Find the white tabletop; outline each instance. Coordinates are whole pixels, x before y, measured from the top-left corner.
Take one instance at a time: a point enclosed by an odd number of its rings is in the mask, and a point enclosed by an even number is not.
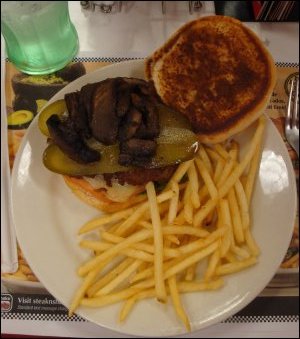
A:
[[[154,50],[165,42],[168,37],[182,25],[187,22],[198,17],[214,14],[214,6],[212,1],[204,1],[202,10],[199,13],[189,14],[188,1],[166,1],[166,14],[162,15],[161,5],[161,1],[125,1],[122,8],[121,12],[106,14],[97,9],[93,12],[89,10],[82,9],[79,1],[70,1],[69,6],[71,18],[78,32],[80,44],[80,56],[87,56],[129,58],[145,57],[151,54]],[[288,62],[299,62],[299,23],[247,23],[261,38],[274,57],[275,61]]]

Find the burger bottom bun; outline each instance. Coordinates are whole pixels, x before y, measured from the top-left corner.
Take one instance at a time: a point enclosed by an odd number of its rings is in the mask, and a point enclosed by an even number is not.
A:
[[[145,200],[147,196],[140,194],[142,190],[139,186],[136,193],[132,195],[129,199],[123,202],[115,202],[108,198],[107,194],[105,189],[101,189],[97,190],[93,189],[91,185],[87,181],[83,179],[64,175],[63,177],[67,185],[75,195],[87,204],[96,208],[102,211],[110,213],[122,210],[129,207],[137,204]]]

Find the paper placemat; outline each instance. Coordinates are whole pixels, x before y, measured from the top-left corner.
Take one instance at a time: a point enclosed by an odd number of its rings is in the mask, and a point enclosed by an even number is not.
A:
[[[114,62],[118,62],[129,59],[119,58],[76,58],[71,66],[50,76],[36,77],[20,75],[11,63],[6,62],[6,100],[8,119],[8,142],[10,166],[12,168],[20,143],[33,118],[52,96],[71,81],[84,74],[95,70]],[[93,331],[89,332],[89,328],[100,328],[76,316],[67,318],[67,310],[49,294],[38,281],[19,249],[19,269],[15,274],[2,275],[1,292],[7,292],[1,294],[1,317],[8,327],[11,320],[18,321],[23,324],[34,321],[45,322],[59,325],[54,329],[51,325],[51,331],[42,334],[46,335],[85,336],[84,333],[90,333],[91,338],[96,335]],[[237,337],[237,333],[228,329],[229,324],[235,327],[241,324],[248,324],[289,323],[298,324],[299,318],[298,294],[299,274],[298,259],[299,255],[298,232],[298,214],[291,244],[281,268],[260,297],[256,298],[248,307],[217,326],[224,326],[222,332],[210,333],[210,336],[219,336],[227,328],[229,337]],[[291,79],[298,73],[298,65],[289,63],[277,63],[278,79],[271,101],[265,112],[270,117],[278,129],[284,140],[284,118]],[[297,182],[299,177],[299,161],[290,146],[286,143],[295,171]],[[17,333],[41,335],[40,331],[28,331],[26,325],[23,331]],[[82,335],[78,335],[78,324],[82,329]],[[115,332],[108,331],[110,337],[116,336]],[[66,325],[69,330],[63,331],[61,327]],[[6,333],[14,333],[9,331],[7,327]],[[107,335],[104,329],[103,336]],[[278,314],[276,310],[281,310]]]

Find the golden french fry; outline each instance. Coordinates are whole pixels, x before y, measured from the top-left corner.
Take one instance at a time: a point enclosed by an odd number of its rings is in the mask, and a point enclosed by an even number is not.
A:
[[[224,275],[228,274],[235,273],[247,267],[254,265],[257,261],[256,257],[251,257],[249,258],[244,260],[221,265],[217,267],[216,271],[216,275]]]
[[[192,224],[193,222],[193,207],[191,202],[190,200],[186,203],[188,204],[185,204],[184,208],[184,212],[185,222],[190,223],[188,224]]]
[[[241,180],[237,180],[234,187],[235,189],[237,199],[240,209],[241,213],[241,217],[243,230],[245,230],[248,228],[249,228],[250,223],[250,219],[248,203],[246,194],[245,193],[244,189],[240,181]]]
[[[121,254],[124,254],[131,258],[138,259],[144,262],[152,263],[154,260],[154,259],[153,255],[141,250],[137,250],[132,248],[128,248],[120,251]]]
[[[199,188],[199,184],[198,177],[194,163],[192,163],[188,170],[188,176],[190,185],[191,195],[190,199],[194,208],[199,208],[200,206],[200,202],[198,192]]]
[[[179,292],[177,287],[176,278],[177,277],[173,276],[168,279],[168,284],[170,291],[170,293],[174,308],[178,317],[181,319],[185,326],[188,331],[191,331],[191,328],[189,320],[183,307],[180,298]]]
[[[209,147],[206,147],[206,151],[211,160],[217,162],[221,160],[225,161],[223,160],[225,159],[221,156],[214,150]]]
[[[245,193],[247,198],[248,204],[249,206],[251,199],[253,190],[255,179],[261,156],[261,147],[262,149],[261,143],[257,148],[252,160],[247,177],[246,183],[245,186]]]
[[[134,272],[135,272],[142,262],[141,260],[136,260],[128,266],[125,270],[121,272],[113,279],[103,287],[97,291],[96,296],[106,295],[112,291],[118,286],[125,280]]]
[[[143,221],[138,222],[138,224],[145,228],[149,230],[152,230],[153,228],[151,222],[142,220]]]
[[[134,259],[130,258],[127,258],[122,261],[119,265],[115,267],[107,274],[97,281],[87,289],[87,295],[90,297],[94,296],[96,292],[114,279],[118,274],[122,272],[134,262]]]
[[[233,253],[242,259],[248,259],[250,256],[249,252],[244,248],[238,246],[232,245],[230,249],[232,252]]]
[[[258,256],[260,254],[260,250],[258,246],[249,229],[248,228],[245,232],[245,240],[247,245],[250,252],[253,256]]]
[[[129,216],[135,211],[135,208],[128,208],[128,209],[117,212],[112,214],[104,215],[98,218],[96,218],[88,222],[81,227],[78,233],[79,234],[83,234],[94,230],[100,227],[109,223],[117,222],[128,217]]]
[[[220,178],[224,169],[225,163],[225,161],[221,158],[217,161],[215,169],[213,176],[213,180],[215,184],[216,186],[217,184],[220,180]]]
[[[140,292],[140,289],[129,287],[117,292],[107,295],[97,297],[89,298],[83,298],[81,301],[81,305],[91,307],[101,307],[119,302],[123,300],[127,299]]]
[[[38,282],[38,280],[34,274],[28,274],[27,277],[28,280],[34,282]]]
[[[207,268],[204,274],[204,281],[208,281],[211,280],[215,273],[216,268],[220,260],[220,251],[218,248],[211,256],[209,260]]]
[[[179,193],[179,187],[177,182],[173,181],[171,183],[171,188],[174,194],[174,195],[170,200],[170,202],[168,214],[168,223],[171,224],[175,221],[174,220],[176,217],[178,209]]]
[[[125,320],[135,304],[138,299],[137,296],[133,296],[126,300],[121,310],[119,317],[119,321],[121,322],[125,321]]]
[[[147,210],[148,210],[148,204],[149,203],[145,202],[136,209],[117,229],[114,233],[117,235],[122,236],[126,234],[126,232],[130,231],[141,218],[145,215]]]
[[[220,144],[217,144],[213,145],[214,150],[225,160],[229,157],[229,155],[225,148]]]
[[[238,143],[234,140],[233,141],[232,139],[230,144],[231,148],[229,152],[228,152],[230,157],[234,160],[237,161],[238,161],[238,157],[239,147]]]
[[[71,316],[72,316],[75,311],[80,304],[84,295],[87,290],[91,285],[94,281],[96,277],[100,270],[97,266],[96,268],[92,270],[88,273],[79,289],[77,290],[73,298],[70,306],[69,309],[68,315]]]
[[[209,290],[213,290],[218,289],[223,286],[224,282],[222,279],[218,278],[218,279],[211,281],[208,282],[200,281],[184,282],[184,281],[178,283],[178,288],[181,293],[186,293],[200,291]]]
[[[213,198],[215,199],[211,199],[206,203],[198,210],[194,216],[193,223],[194,226],[199,227],[203,224],[202,223],[209,214],[210,213],[211,213],[216,206],[218,201],[218,198]]]
[[[182,210],[175,219],[173,223],[175,225],[181,225],[185,223],[186,222],[184,212],[184,210]]]
[[[232,168],[233,170],[235,164],[235,160],[233,160],[230,156],[225,163],[225,165],[217,183],[217,187],[220,188],[226,181],[228,177],[232,171]]]
[[[228,196],[229,204],[232,221],[233,232],[236,242],[240,244],[244,242],[245,240],[242,224],[242,221],[239,208],[234,189],[233,188],[229,191]]]
[[[164,226],[163,229],[163,234],[165,235],[170,234],[185,234],[194,236],[202,238],[204,238],[210,235],[210,231],[209,233],[207,230],[196,228],[192,226],[187,226],[183,225],[181,226]]]
[[[136,273],[130,280],[130,282],[131,284],[141,280],[143,280],[147,278],[152,277],[154,274],[154,266],[150,266],[152,267],[149,267],[140,272]]]
[[[184,203],[183,211],[184,215],[184,218],[187,223],[192,224],[193,220],[193,206],[191,198],[191,187],[190,183],[189,183],[186,188],[184,194],[184,199],[183,197]]]
[[[180,243],[180,242],[178,238],[178,237],[173,234],[167,234],[165,237],[166,241],[170,242],[168,243],[174,243],[172,244],[179,245]]]
[[[213,169],[212,164],[204,146],[200,144],[199,150],[198,153],[204,164],[210,175],[212,175],[213,171]]]
[[[149,182],[146,186],[146,188],[149,204],[152,222],[153,227],[155,251],[154,256],[154,269],[155,287],[157,300],[161,302],[166,302],[167,297],[165,285],[163,277],[163,237],[160,217],[157,203],[157,199],[153,182]]]
[[[82,240],[79,244],[80,247],[83,248],[90,249],[96,251],[102,252],[112,247],[114,245],[106,242],[94,240]]]
[[[19,264],[19,267],[20,271],[26,275],[32,274],[32,270],[30,268],[27,264],[23,265],[25,264]]]
[[[171,182],[175,182],[179,183],[188,170],[191,165],[192,161],[192,160],[188,161],[187,161],[180,164],[177,168],[171,179],[166,187],[169,188],[171,184]]]
[[[140,300],[148,298],[155,297],[155,289],[151,289],[141,292],[140,292],[126,300],[121,310],[119,317],[119,321],[122,322],[126,319],[133,308],[135,304],[138,300]]]
[[[23,259],[19,259],[18,261],[19,265],[28,265],[25,259],[21,258]]]
[[[221,257],[225,257],[225,256],[229,250],[231,245],[231,239],[232,225],[228,200],[224,199],[220,199],[220,210],[221,224],[226,227],[227,227],[227,229],[225,233],[221,239],[220,254]]]
[[[194,264],[187,268],[185,276],[185,280],[187,281],[191,281],[195,279],[197,267],[197,263],[195,264]]]
[[[27,280],[27,276],[22,272],[19,269],[17,272],[10,274],[11,273],[6,273],[2,274],[3,277],[16,279],[17,280],[22,280],[26,281]]]
[[[243,186],[244,190],[245,190],[247,178],[247,175],[243,174],[242,176],[241,174],[240,181]],[[252,165],[252,162],[251,163]],[[246,191],[245,192],[246,194]],[[248,201],[248,198],[247,199]]]
[[[149,265],[152,265],[152,263],[148,263],[144,261],[145,262],[141,262],[143,263],[138,267],[137,272],[138,273],[143,271],[149,267]]]
[[[216,187],[210,174],[206,168],[204,164],[201,159],[197,158],[195,158],[195,161],[200,173],[202,178],[206,185],[209,193],[212,199],[214,199],[218,197],[218,192]]]
[[[289,259],[280,265],[281,268],[290,268],[295,266],[293,265],[299,261],[299,253],[298,253],[294,255]]]
[[[225,259],[230,263],[234,263],[238,261],[238,260],[234,254],[230,251],[228,252],[227,252],[224,258]]]

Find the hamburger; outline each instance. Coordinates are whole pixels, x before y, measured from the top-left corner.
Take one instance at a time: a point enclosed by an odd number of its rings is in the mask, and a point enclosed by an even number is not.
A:
[[[145,185],[151,180],[160,188],[169,180],[179,163],[192,158],[197,150],[197,138],[191,130],[189,122],[180,114],[171,110],[160,101],[155,92],[151,83],[141,79],[118,77],[83,86],[80,91],[65,94],[64,100],[56,101],[41,112],[39,119],[40,130],[48,137],[49,144],[44,152],[43,161],[47,168],[57,173],[63,174],[65,182],[78,197],[90,205],[107,212],[113,212],[138,203],[145,199]]]
[[[223,141],[246,128],[261,115],[268,102],[275,83],[275,66],[271,56],[257,37],[237,20],[221,16],[213,16],[192,21],[181,28],[145,62],[145,73],[147,81],[133,78],[114,78],[83,86],[80,91],[66,94],[64,100],[49,106],[39,117],[40,128],[50,139],[49,145],[45,151],[43,160],[46,167],[53,171],[64,175],[65,182],[78,197],[87,203],[106,212],[112,212],[135,204],[145,199],[144,188],[147,182],[152,181],[161,187],[170,179],[179,163],[192,158],[197,150],[198,142],[215,143]]]

